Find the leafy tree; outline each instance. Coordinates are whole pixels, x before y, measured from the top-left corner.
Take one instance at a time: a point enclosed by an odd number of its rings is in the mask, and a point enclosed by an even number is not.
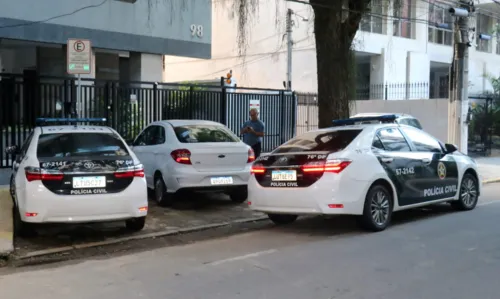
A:
[[[319,128],[330,126],[332,119],[349,117],[350,109],[350,100],[354,99],[353,95],[355,75],[353,41],[363,15],[369,12],[370,0],[312,0],[308,2],[296,0],[275,0],[278,8],[279,1],[299,2],[312,6],[314,14],[314,32],[316,44],[318,94]],[[233,0],[233,11],[238,21],[238,43],[240,50],[240,55],[244,55],[248,44],[247,38],[249,27],[251,27],[253,18],[257,17],[260,0]],[[401,0],[386,0],[384,4],[392,5],[395,11],[399,11]]]

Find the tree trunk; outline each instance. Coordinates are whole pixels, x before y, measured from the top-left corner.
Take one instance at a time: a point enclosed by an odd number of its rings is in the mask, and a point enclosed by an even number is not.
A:
[[[368,0],[349,0],[349,14],[342,15],[342,1],[311,0],[315,15],[314,24],[316,47],[318,92],[318,114],[319,119],[318,124],[319,128],[330,127],[333,119],[348,118],[350,113],[350,101],[355,99],[355,80],[356,72],[355,67],[354,54],[351,48],[352,42],[359,25],[360,20],[370,1]]]

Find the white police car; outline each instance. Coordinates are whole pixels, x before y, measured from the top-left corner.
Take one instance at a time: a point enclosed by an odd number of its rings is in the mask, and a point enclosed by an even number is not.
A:
[[[76,125],[81,123],[104,122],[106,119],[37,119],[37,123],[43,123],[34,129],[21,147],[13,146],[6,149],[7,154],[15,156],[10,186],[14,204],[14,222],[15,230],[18,235],[29,235],[35,232],[33,225],[39,223],[78,223],[125,220],[127,228],[134,231],[141,230],[144,226],[148,209],[147,190],[143,167],[135,155],[116,131],[108,127],[92,125]],[[62,123],[66,125],[54,125]]]
[[[294,222],[299,214],[335,214],[358,215],[364,227],[373,231],[382,231],[390,224],[392,212],[412,208],[443,202],[450,202],[453,207],[460,210],[470,210],[475,208],[480,194],[481,185],[476,164],[471,158],[457,151],[455,146],[442,143],[423,131],[410,126],[391,123],[373,124],[358,124],[361,120],[351,119],[334,121],[334,127],[309,132],[294,138],[279,147],[268,155],[259,157],[252,166],[252,174],[248,186],[248,199],[251,209],[267,213],[272,221],[278,224]],[[393,116],[380,116],[385,119]]]

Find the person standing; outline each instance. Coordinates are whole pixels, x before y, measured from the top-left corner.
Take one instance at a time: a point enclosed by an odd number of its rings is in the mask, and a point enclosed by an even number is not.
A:
[[[260,157],[261,151],[262,137],[264,136],[265,126],[263,122],[258,118],[259,113],[256,108],[252,108],[249,114],[251,119],[247,121],[242,125],[240,133],[243,135],[243,142],[252,147],[256,158]]]

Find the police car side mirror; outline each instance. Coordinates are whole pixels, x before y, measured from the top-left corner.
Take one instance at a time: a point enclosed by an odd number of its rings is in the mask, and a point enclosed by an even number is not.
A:
[[[455,145],[451,144],[445,144],[446,155],[447,154],[452,153],[458,151],[458,149]]]
[[[20,153],[20,150],[18,146],[16,145],[8,147],[5,149],[5,153],[9,155],[16,155]]]

